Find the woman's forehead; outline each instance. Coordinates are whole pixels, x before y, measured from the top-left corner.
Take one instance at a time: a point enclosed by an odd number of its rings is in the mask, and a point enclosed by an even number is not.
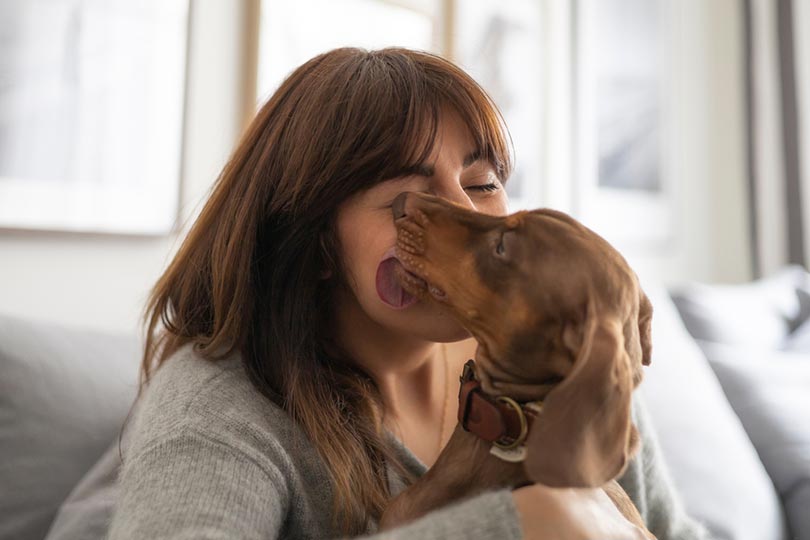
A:
[[[461,115],[452,108],[444,107],[436,115],[435,124],[425,121],[418,135],[412,143],[404,163],[400,164],[399,171],[393,177],[414,174],[425,176],[433,176],[435,169],[435,164],[440,156],[445,157],[448,152],[456,155],[450,156],[465,168],[480,160],[487,160],[488,149],[478,143],[486,138],[482,134],[474,135],[472,126],[463,119]]]

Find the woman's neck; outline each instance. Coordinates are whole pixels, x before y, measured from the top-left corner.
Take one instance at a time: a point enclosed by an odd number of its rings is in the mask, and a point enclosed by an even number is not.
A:
[[[432,464],[452,432],[457,412],[458,375],[465,360],[475,353],[475,340],[469,339],[458,342],[443,344],[418,339],[388,330],[357,311],[349,301],[350,308],[335,314],[335,337],[342,350],[370,375],[379,389],[385,409],[384,425],[428,466]]]
[[[441,349],[438,343],[397,339],[397,336],[388,336],[387,339],[364,334],[361,339],[344,341],[343,346],[346,351],[374,380],[381,394],[386,410],[386,415],[394,418],[415,416],[423,417],[432,413],[440,405],[445,393]]]

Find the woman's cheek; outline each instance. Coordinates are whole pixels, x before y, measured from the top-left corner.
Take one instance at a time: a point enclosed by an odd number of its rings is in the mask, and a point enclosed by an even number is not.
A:
[[[494,197],[485,203],[478,205],[477,210],[483,213],[494,216],[504,216],[509,213],[507,201],[505,197]]]

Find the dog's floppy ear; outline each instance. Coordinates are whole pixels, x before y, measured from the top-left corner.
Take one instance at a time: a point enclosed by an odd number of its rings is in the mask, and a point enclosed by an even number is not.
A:
[[[639,286],[639,314],[638,319],[640,340],[642,351],[642,361],[643,365],[650,365],[652,354],[652,336],[651,325],[653,313],[653,307],[648,297]]]
[[[637,437],[631,422],[631,398],[633,387],[633,375],[625,345],[621,322],[614,318],[599,317],[591,301],[582,343],[570,372],[549,394],[543,404],[543,408],[535,420],[528,437],[528,450],[525,462],[526,472],[531,480],[553,487],[593,487],[600,486],[619,475],[623,471],[633,452]]]

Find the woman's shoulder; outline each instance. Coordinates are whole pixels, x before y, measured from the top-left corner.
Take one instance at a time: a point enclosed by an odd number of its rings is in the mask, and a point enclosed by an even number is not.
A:
[[[184,433],[191,433],[231,447],[238,451],[253,453],[271,451],[278,456],[285,456],[308,445],[302,431],[282,408],[273,402],[252,385],[243,366],[241,355],[235,351],[217,360],[208,359],[195,351],[192,344],[186,344],[169,357],[154,373],[137,404],[132,419],[131,433],[126,431],[127,453],[134,454]]]

